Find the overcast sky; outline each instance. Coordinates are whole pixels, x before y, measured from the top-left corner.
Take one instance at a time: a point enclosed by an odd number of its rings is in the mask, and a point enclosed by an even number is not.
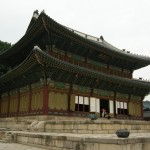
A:
[[[150,56],[150,1],[148,0],[0,0],[0,40],[9,42],[13,44],[17,42],[24,34],[27,28],[32,16],[34,10],[38,9],[40,11],[45,10],[45,13],[58,22],[66,26],[97,37],[103,35],[104,39],[110,43],[118,48],[122,49],[126,49],[132,53]],[[137,78],[142,77],[142,78],[150,80],[150,66],[147,67],[134,72],[134,77]]]

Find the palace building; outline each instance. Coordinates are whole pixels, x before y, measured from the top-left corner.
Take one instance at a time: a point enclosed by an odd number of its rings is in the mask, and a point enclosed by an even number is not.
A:
[[[5,69],[0,69],[0,117],[14,117],[19,116],[42,115],[88,116],[91,113],[96,113],[100,118],[102,114],[102,109],[106,109],[106,111],[111,117],[118,118],[122,118],[143,119],[143,99],[150,91],[150,82],[139,79],[134,79],[132,77],[134,70],[144,67],[150,64],[150,58],[143,56],[133,54],[128,51],[119,49],[106,42],[103,37],[97,38],[69,28],[58,23],[52,19],[43,12],[39,13],[35,11],[24,36],[15,44],[11,48],[0,54],[0,63]]]

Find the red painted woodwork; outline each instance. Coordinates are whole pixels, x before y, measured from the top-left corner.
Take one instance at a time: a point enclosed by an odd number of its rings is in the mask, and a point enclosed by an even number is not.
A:
[[[7,116],[9,116],[10,103],[10,93],[8,91],[8,103],[7,112]]]
[[[114,99],[113,103],[114,107],[114,117],[116,117],[116,91],[114,94]]]
[[[128,97],[127,108],[128,112],[127,112],[129,116],[129,103],[131,99],[131,95],[129,93]]]
[[[1,94],[0,96],[0,117],[1,115],[1,110],[2,104],[1,99],[2,101]]]
[[[17,115],[19,115],[20,107],[20,90],[18,88],[18,102],[17,111]]]
[[[31,113],[31,109],[32,99],[32,92],[31,85],[29,85],[29,107],[28,112]]]
[[[69,93],[68,96],[68,112],[70,112],[70,105],[71,97],[71,93]]]
[[[143,116],[143,101],[144,97],[142,95],[141,97],[141,119],[145,118]]]
[[[50,52],[49,54],[61,60],[77,65],[87,68],[102,72],[106,73],[107,74],[118,76],[126,78],[132,78],[132,71],[128,74],[125,73],[123,67],[122,70],[118,71],[114,70],[108,67],[110,66],[107,64],[107,68],[101,68],[97,66],[96,66],[93,64],[87,62],[87,60],[86,56],[84,61],[80,60],[76,60],[73,58],[71,58],[66,55],[65,56],[55,52]]]
[[[48,105],[49,93],[48,86],[46,85],[44,85],[43,90],[43,114],[46,115],[48,114]]]

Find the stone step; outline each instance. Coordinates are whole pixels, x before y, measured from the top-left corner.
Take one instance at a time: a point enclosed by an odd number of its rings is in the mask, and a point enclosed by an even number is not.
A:
[[[94,120],[78,121],[43,121],[39,122],[30,128],[29,129],[30,131],[43,132],[63,133],[86,134],[115,134],[116,131],[120,129],[126,129],[130,131],[132,133],[145,133],[150,132],[150,122],[138,121],[125,121],[117,120],[119,121],[113,120],[108,120],[104,119],[106,120],[98,120],[92,121]]]
[[[9,141],[9,138],[4,137],[3,139],[2,137],[2,140],[7,141]]]
[[[61,150],[69,150],[67,149],[74,150],[83,150],[81,149],[88,150],[100,150],[98,149],[119,150],[126,149],[130,150],[137,149],[138,146],[138,150],[143,150],[142,147],[144,147],[144,150],[149,150],[150,142],[149,144],[150,138],[150,133],[140,133],[142,134],[135,133],[131,133],[128,138],[120,138],[115,134],[72,134],[68,133],[64,134],[65,133],[53,133],[35,132],[37,133],[29,132],[15,132],[17,138],[16,142],[37,147],[43,147],[56,150],[58,149]]]
[[[7,141],[2,139],[3,140],[0,140],[1,143],[9,143]]]

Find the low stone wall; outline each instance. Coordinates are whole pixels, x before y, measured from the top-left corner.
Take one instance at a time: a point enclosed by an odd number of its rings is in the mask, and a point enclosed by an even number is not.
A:
[[[5,128],[7,130],[23,130],[27,129],[27,126],[32,122],[27,123],[26,121],[0,121],[0,128]]]
[[[142,121],[127,121],[121,120],[123,121],[111,120],[102,120],[98,119],[100,120],[90,121],[92,120],[82,121],[49,121],[45,122],[45,127],[44,131],[46,132],[63,133],[72,133],[89,134],[111,134],[115,133],[118,129],[126,129],[130,131],[130,133],[145,133],[150,132],[150,122]],[[37,130],[42,131],[42,127],[40,130],[40,128]]]
[[[4,118],[0,118],[0,128],[7,128],[9,131],[9,129],[12,130],[24,130],[28,129],[28,127],[32,122],[37,121],[39,122],[45,120],[50,120],[48,121],[54,120],[52,121],[69,120],[67,121],[72,120],[87,120],[87,118],[77,117],[62,116],[44,115],[46,116],[42,115],[37,115],[39,116],[30,116],[14,117]]]
[[[16,142],[19,143],[30,145],[34,146],[47,148],[51,150],[98,150],[102,149],[103,150],[107,149],[110,150],[149,150],[150,144],[150,135],[149,133],[148,137],[144,137],[144,135],[139,137],[133,134],[130,138],[119,138],[115,135],[105,136],[107,135],[93,135],[93,136],[88,134],[86,135],[84,134],[80,136],[79,134],[56,134],[51,133],[47,134],[39,133],[27,133],[23,132],[25,133],[15,133],[16,135]]]
[[[126,129],[130,131],[130,133],[145,133],[150,132],[150,123],[149,121],[123,120],[115,120],[111,119],[109,120],[100,118],[94,121],[87,118],[83,118],[75,117],[74,118],[70,117],[61,117],[51,116],[51,118],[48,116],[39,116],[31,118],[33,117],[8,118],[4,119],[5,120],[0,119],[0,128],[5,128],[8,130],[27,130],[43,132],[62,133],[70,133],[89,134],[112,134],[116,132],[116,130],[121,129]],[[42,119],[44,120],[46,121],[42,121]]]

